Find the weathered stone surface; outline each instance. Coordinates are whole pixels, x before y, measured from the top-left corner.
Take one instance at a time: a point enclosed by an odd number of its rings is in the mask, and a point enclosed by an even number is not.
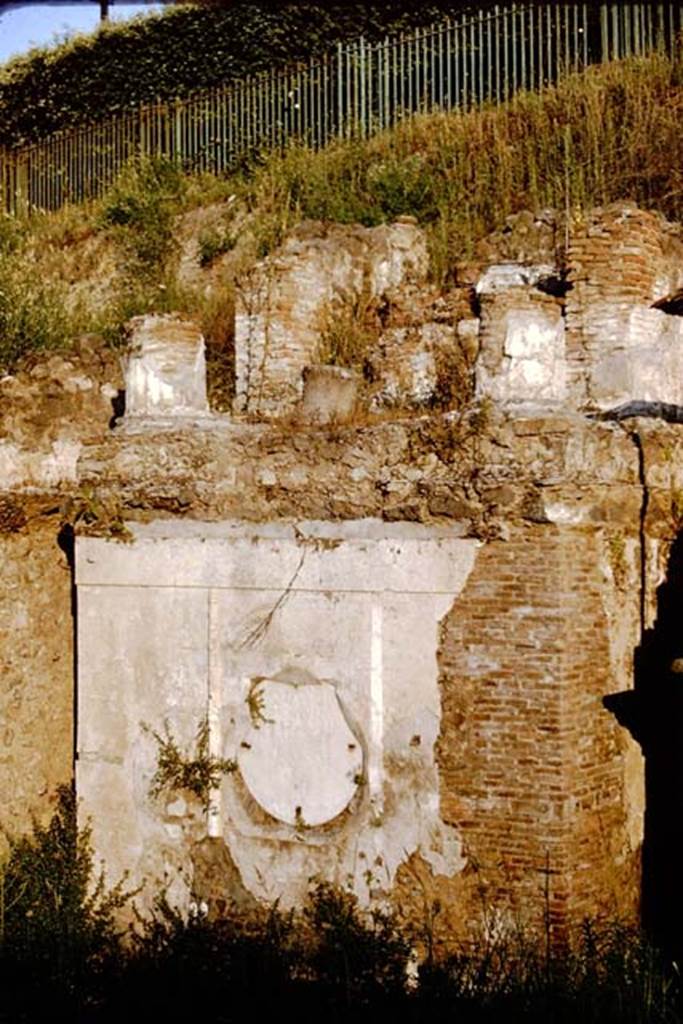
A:
[[[71,780],[73,769],[73,624],[71,616],[71,579],[67,558],[58,545],[54,521],[0,536],[0,563],[2,567],[2,586],[0,590],[0,785],[0,825],[13,831],[29,828],[31,812],[43,821],[50,812],[55,788]]]
[[[622,309],[611,307],[595,312],[596,317],[601,312],[601,345],[587,374],[588,399],[591,405],[603,409],[610,409],[630,401],[639,400],[683,405],[683,318],[671,316],[649,307],[635,305],[624,315]],[[608,331],[606,322],[611,319],[613,327]]]
[[[667,223],[660,215],[638,209],[634,204],[622,203],[593,211],[572,230],[568,256],[570,290],[566,298],[567,351],[569,385],[577,405],[604,408],[613,400],[623,401],[627,390],[631,399],[641,398],[645,394],[670,395],[674,386],[670,377],[674,356],[670,348],[677,348],[678,326],[671,334],[658,312],[647,310],[654,302],[675,291],[683,282],[683,243],[679,226]],[[661,361],[661,373],[657,373],[657,361]]]
[[[279,415],[291,411],[301,397],[303,368],[315,361],[327,324],[340,310],[360,304],[379,303],[394,295],[404,284],[425,279],[428,262],[424,233],[412,223],[401,223],[370,229],[308,223],[298,228],[282,248],[262,262],[243,284],[239,292],[235,323],[236,409],[266,416]]]
[[[191,856],[193,869],[192,886],[192,895],[199,911],[207,914],[210,920],[224,916],[226,912],[249,913],[255,909],[257,902],[244,886],[237,868],[231,856],[225,841],[217,837],[206,836],[192,845]]]
[[[492,366],[493,361],[487,349],[491,336],[489,332],[484,334],[477,374],[476,393],[478,397],[489,399],[507,406],[562,406],[566,397],[566,369],[563,321],[556,310],[532,309],[517,309],[513,307],[506,312],[504,318],[503,357]]]
[[[177,417],[202,417],[208,415],[204,340],[197,326],[174,315],[147,315],[134,318],[127,326],[128,348],[126,367],[126,419],[166,417],[172,420]]]
[[[529,265],[517,262],[497,264],[488,267],[476,285],[476,293],[480,296],[489,296],[502,292],[506,292],[513,288],[534,288],[557,273],[557,268],[550,264],[540,265]]]
[[[363,755],[360,740],[351,730],[340,705],[335,687],[328,683],[287,682],[264,679],[257,684],[251,695],[252,702],[259,701],[252,714],[252,721],[239,745],[238,762],[241,776],[249,792],[264,810],[278,820],[300,828],[323,825],[333,820],[348,807],[363,781]]]
[[[440,368],[456,356],[460,347],[453,323],[426,322],[409,326],[393,327],[382,333],[377,346],[368,361],[372,377],[370,409],[395,408],[425,408],[433,404],[438,392]]]
[[[348,421],[354,414],[358,401],[359,375],[351,369],[334,366],[309,366],[303,370],[303,396],[299,410],[299,418],[305,422],[321,424]]]
[[[0,493],[11,491],[42,492],[77,489],[77,461],[85,442],[92,442],[107,435],[122,384],[120,368],[113,353],[99,350],[92,338],[83,337],[69,353],[51,355],[42,362],[32,365],[28,362],[14,373],[0,379]]]
[[[351,878],[360,898],[367,899],[366,867],[381,857],[383,878],[388,885],[405,856],[418,848],[439,873],[452,874],[463,868],[456,834],[441,826],[438,813],[439,789],[433,756],[439,718],[437,667],[438,624],[472,570],[478,545],[446,528],[364,522],[250,526],[240,523],[158,523],[136,530],[136,543],[124,546],[88,537],[77,541],[77,582],[79,590],[79,736],[78,785],[84,813],[93,817],[95,845],[114,875],[128,867],[133,881],[161,885],[166,871],[176,897],[186,901],[187,834],[176,825],[172,833],[147,793],[156,757],[155,744],[139,727],[142,720],[158,730],[167,717],[181,745],[187,747],[199,721],[208,715],[211,749],[219,756],[237,759],[241,771],[224,779],[207,824],[211,835],[223,836],[247,889],[262,899],[300,898],[310,875]],[[114,615],[105,643],[97,623]],[[303,746],[302,729],[320,733]],[[118,828],[108,827],[116,812]]]
[[[508,216],[503,227],[478,243],[475,249],[475,258],[482,267],[506,262],[531,266],[545,265],[554,266],[562,262],[566,235],[565,215],[549,207],[539,211],[524,210]]]

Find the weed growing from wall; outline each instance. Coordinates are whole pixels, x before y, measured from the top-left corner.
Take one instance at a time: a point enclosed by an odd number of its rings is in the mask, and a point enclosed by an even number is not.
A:
[[[364,370],[366,360],[373,346],[377,342],[381,332],[381,324],[378,316],[377,305],[367,293],[362,293],[357,299],[343,306],[330,306],[323,312],[320,325],[320,340],[315,360],[322,364]]]
[[[195,740],[195,748],[193,753],[184,753],[171,733],[169,725],[165,722],[165,735],[160,734],[144,724],[142,729],[152,736],[157,744],[157,767],[150,784],[150,796],[156,798],[165,791],[174,790],[187,790],[196,796],[201,802],[204,809],[208,809],[211,792],[219,786],[223,775],[234,772],[237,767],[235,760],[217,758],[209,753],[209,729],[208,720],[204,718],[197,730]]]

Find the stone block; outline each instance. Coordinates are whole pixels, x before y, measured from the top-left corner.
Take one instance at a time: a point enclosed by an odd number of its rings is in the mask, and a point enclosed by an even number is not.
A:
[[[301,419],[308,422],[323,424],[333,422],[342,422],[352,417],[356,407],[360,376],[353,370],[341,366],[307,366],[303,372],[304,389],[299,414]]]
[[[588,404],[604,410],[633,401],[659,402],[675,405],[683,405],[683,319],[649,307],[635,306],[619,316],[615,313],[610,320],[612,331],[598,335],[592,347],[592,358],[587,367]],[[601,320],[607,319],[603,308]]]
[[[504,314],[502,325],[503,335],[502,352],[498,359],[484,336],[479,360],[475,370],[477,396],[512,406],[555,405],[563,403],[566,396],[566,375],[564,325],[558,314],[554,317],[542,309],[513,309]]]
[[[556,268],[549,264],[534,266],[529,266],[515,262],[495,264],[487,268],[476,284],[476,293],[480,296],[492,295],[507,291],[512,288],[529,288],[536,287],[541,281],[556,276],[557,272]]]
[[[197,326],[174,315],[147,315],[133,318],[127,326],[129,345],[125,377],[126,391],[125,418],[151,418],[202,417],[208,415],[204,340]]]

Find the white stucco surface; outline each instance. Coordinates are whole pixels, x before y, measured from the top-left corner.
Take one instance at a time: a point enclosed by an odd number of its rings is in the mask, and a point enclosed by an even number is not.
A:
[[[146,882],[148,897],[161,886],[180,904],[188,901],[192,882],[187,844],[201,832],[224,838],[245,885],[257,898],[297,901],[313,874],[353,886],[363,900],[370,886],[389,888],[400,863],[418,849],[438,873],[454,874],[464,863],[457,835],[439,820],[439,779],[433,755],[440,722],[437,652],[439,622],[454,603],[474,564],[478,542],[457,537],[446,528],[376,522],[253,525],[235,522],[216,524],[171,521],[133,527],[135,541],[127,546],[99,538],[78,538],[77,551],[79,661],[78,780],[82,816],[92,818],[95,847],[113,880],[127,869],[134,884]],[[156,742],[144,726],[163,734],[165,721],[181,747],[190,751],[197,726],[208,717],[211,753],[237,762],[237,771],[225,776],[204,821],[178,814],[178,794],[150,797],[149,789],[157,758]]]
[[[125,379],[126,387],[126,418],[147,418],[175,416],[202,416],[208,414],[204,339],[196,325],[169,315],[149,315],[134,318],[129,325],[130,345],[126,361]]]
[[[242,779],[257,803],[277,820],[302,828],[327,824],[347,808],[363,780],[363,757],[361,744],[348,725],[333,685],[326,683],[304,683],[263,680],[252,690],[252,698],[258,699],[258,710],[239,745],[237,760]]]
[[[595,307],[591,312],[600,332],[593,344],[593,355],[588,374],[588,394],[593,404],[602,409],[608,409],[630,401],[646,401],[683,405],[683,319],[643,305],[634,305],[627,313],[606,303]]]
[[[551,317],[544,310],[512,309],[504,313],[502,358],[492,367],[487,366],[486,352],[477,365],[476,380],[477,395],[508,406],[549,405],[562,404],[566,396],[565,332],[563,320],[558,316]]]

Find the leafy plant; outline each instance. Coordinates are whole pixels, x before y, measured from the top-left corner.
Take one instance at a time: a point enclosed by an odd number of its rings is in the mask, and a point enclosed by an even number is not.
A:
[[[340,1005],[360,1009],[383,998],[405,994],[406,970],[411,950],[407,936],[398,927],[394,916],[386,911],[376,908],[367,913],[362,912],[353,893],[323,881],[315,881],[303,911],[303,923],[311,928],[308,962],[329,1005]]]
[[[107,891],[103,872],[94,877],[94,860],[90,826],[78,826],[76,799],[72,788],[63,786],[58,789],[56,809],[48,825],[43,826],[34,820],[32,830],[27,836],[15,836],[6,832],[7,853],[0,867],[0,981],[2,985],[4,1009],[16,1001],[25,1009],[36,1002],[77,1001],[93,994],[98,974],[118,951],[119,930],[116,922],[117,916],[133,894],[124,889],[125,879]]]
[[[164,266],[175,247],[173,232],[173,217],[177,209],[185,187],[184,179],[179,167],[171,161],[156,157],[132,159],[115,182],[102,204],[101,220],[104,225],[114,229],[115,236],[132,265],[129,269],[133,275],[154,276]]]
[[[198,242],[198,262],[201,267],[205,267],[209,266],[220,256],[233,249],[236,241],[232,234],[228,231],[220,231],[216,229],[204,231],[200,236]]]
[[[165,736],[144,725],[144,730],[152,735],[158,746],[157,767],[150,784],[150,794],[154,799],[167,790],[187,790],[199,798],[204,809],[208,809],[211,791],[217,788],[223,775],[234,772],[238,766],[234,760],[218,758],[209,753],[209,728],[208,719],[204,719],[198,727],[195,740],[195,753],[184,753],[171,733],[168,722],[165,722]]]
[[[42,283],[36,274],[19,261],[0,253],[0,374],[11,371],[21,357],[30,352],[53,349],[65,346],[69,341],[69,320],[65,306],[63,289],[59,286]]]
[[[268,718],[265,713],[265,697],[264,697],[262,680],[256,679],[252,683],[247,694],[246,701],[247,707],[252,725],[256,730],[263,724],[272,724],[273,720]]]
[[[62,523],[74,531],[78,529],[92,536],[103,536],[129,544],[133,539],[132,533],[126,525],[120,504],[115,497],[102,498],[93,487],[84,487],[67,500],[63,508]]]

